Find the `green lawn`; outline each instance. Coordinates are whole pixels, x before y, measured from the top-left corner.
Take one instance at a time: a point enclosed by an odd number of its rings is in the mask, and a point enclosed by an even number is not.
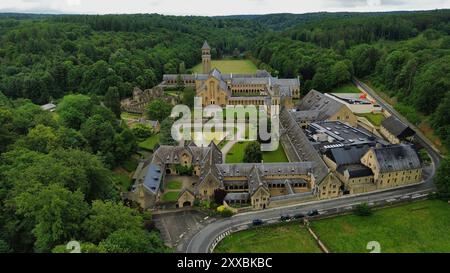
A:
[[[132,157],[127,160],[123,161],[121,165],[126,171],[131,172],[135,171],[138,165],[138,161]]]
[[[113,179],[114,180],[116,185],[119,187],[122,192],[125,192],[131,190],[132,183],[132,179],[127,176],[128,175],[120,174],[114,174]]]
[[[221,241],[214,251],[218,253],[320,253],[321,251],[308,231],[298,223],[281,224],[275,226],[261,227],[232,234]]]
[[[268,152],[263,152],[263,159],[264,163],[272,163],[289,162],[289,161],[285,153],[284,149],[281,144],[280,144],[277,150],[276,151]]]
[[[254,63],[249,60],[218,60],[214,61],[213,59],[212,64],[212,68],[215,68],[219,69],[222,73],[233,73],[248,74],[252,74],[256,73],[257,69],[257,68]],[[191,70],[195,73],[202,73],[202,64],[199,64]]]
[[[166,183],[166,189],[173,190],[178,190],[182,188],[182,182],[178,181],[170,181]]]
[[[179,193],[181,193],[178,191],[173,191],[169,192],[166,192],[162,197],[162,201],[167,202],[173,202],[177,201]]]
[[[154,135],[144,141],[139,143],[139,147],[146,150],[151,151],[154,149],[155,145],[159,143],[159,134],[155,134],[157,135]]]
[[[353,84],[347,84],[345,85],[340,87],[333,90],[332,91],[331,93],[363,93]]]
[[[245,141],[247,142],[239,142],[234,145],[226,156],[226,163],[243,163],[244,153],[244,151],[247,145],[248,145],[252,142],[249,141]]]
[[[351,215],[333,218],[312,222],[312,226],[315,231],[320,237],[328,248],[333,252],[369,252],[366,248],[368,242],[373,241],[378,241],[381,245],[381,252],[397,253],[438,252],[450,252],[450,205],[444,202],[436,200],[429,200],[381,210],[375,211],[374,215],[367,217],[362,217]]]
[[[340,216],[311,222],[311,226],[331,252],[342,253],[368,253],[367,244],[372,241],[380,243],[382,253],[408,253],[439,252],[450,253],[450,204],[437,200],[427,200],[384,209],[376,210],[372,216],[364,217],[353,215]],[[217,246],[216,251],[221,253],[226,252],[234,253],[247,252],[296,252],[300,253],[307,252],[320,252],[313,239],[305,230],[299,227],[299,222],[280,225],[274,225],[235,233],[227,237]]]
[[[380,113],[376,114],[370,113],[364,113],[362,114],[356,114],[357,116],[364,117],[369,120],[372,124],[376,126],[380,126],[383,121],[385,120],[385,116],[384,115]]]

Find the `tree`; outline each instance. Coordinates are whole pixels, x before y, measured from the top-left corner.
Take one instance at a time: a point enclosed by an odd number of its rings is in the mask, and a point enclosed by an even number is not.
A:
[[[156,120],[161,122],[163,120],[167,118],[171,114],[172,106],[168,103],[165,101],[161,99],[156,99],[149,103],[147,107],[147,115],[150,120]]]
[[[138,215],[136,211],[121,204],[108,201],[93,201],[90,216],[85,221],[83,225],[83,229],[85,232],[87,238],[92,242],[96,243],[107,238],[111,234],[121,229],[129,230],[142,229],[143,227],[143,221],[142,217]]]
[[[168,250],[165,246],[158,233],[154,232],[147,232],[141,229],[121,229],[109,235],[107,239],[103,240],[99,245],[99,247],[108,253],[161,253],[168,252]]]
[[[52,128],[39,124],[34,128],[30,130],[27,136],[17,143],[22,143],[23,146],[31,150],[43,153],[48,153],[52,150],[58,147],[58,138],[55,132]]]
[[[191,88],[185,88],[182,97],[182,103],[192,109],[194,106],[194,101],[196,94],[196,93],[195,89]]]
[[[81,133],[88,142],[93,152],[96,153],[100,151],[104,153],[108,152],[112,152],[113,142],[115,134],[115,131],[112,125],[101,116],[97,114],[87,119],[85,123],[82,124],[80,131]]]
[[[16,135],[14,131],[13,119],[13,113],[10,109],[4,108],[0,106],[0,125],[1,123],[0,130],[0,154],[6,151],[8,146],[13,143],[16,138]]]
[[[244,160],[243,158],[244,163],[261,163],[262,159],[262,157],[261,146],[259,142],[252,142],[246,146],[244,152]]]
[[[363,203],[356,206],[355,214],[359,216],[369,216],[373,214],[373,213],[370,207],[367,203]]]
[[[437,187],[439,196],[444,199],[450,199],[450,178],[449,180],[450,174],[450,159],[447,157],[442,160],[440,165],[437,171],[435,179],[435,183]]]
[[[56,109],[60,117],[62,123],[67,127],[72,128],[78,130],[81,126],[89,117],[93,107],[90,97],[83,95],[66,95]]]
[[[128,158],[134,153],[136,152],[137,148],[137,144],[135,135],[128,128],[124,128],[121,133],[117,134],[116,135],[114,141],[114,147],[115,145],[114,154],[115,158],[117,162],[120,162]]]
[[[150,127],[143,124],[137,124],[131,129],[133,134],[139,139],[144,139],[149,138],[152,134],[152,130]]]
[[[176,90],[179,91],[183,91],[185,87],[184,81],[181,75],[179,74],[177,77]]]
[[[171,130],[174,123],[174,121],[171,117],[164,119],[162,123],[161,122],[160,136],[159,143],[162,145],[169,145],[171,146],[176,145],[176,141],[172,138],[172,135]]]
[[[27,218],[31,219],[36,223],[32,233],[36,236],[35,249],[38,252],[48,252],[55,246],[71,239],[80,236],[80,226],[88,211],[88,205],[84,201],[84,196],[80,191],[72,192],[59,185],[54,184],[46,187],[34,194],[26,192],[18,196],[15,200],[17,207],[17,212]]]
[[[120,118],[121,112],[121,105],[120,100],[119,89],[116,87],[110,87],[105,95],[104,102],[106,107],[107,107],[114,113],[117,118]]]

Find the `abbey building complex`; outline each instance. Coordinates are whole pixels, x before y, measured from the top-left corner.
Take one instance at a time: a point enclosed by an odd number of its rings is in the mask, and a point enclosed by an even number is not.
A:
[[[313,90],[301,96],[299,79],[281,79],[272,76],[266,71],[258,71],[254,74],[225,74],[212,67],[210,47],[206,41],[201,49],[203,74],[164,75],[160,88],[175,86],[181,81],[184,85],[194,87],[204,106],[213,105],[224,107],[228,105],[280,105],[280,144],[289,162],[269,163],[263,161],[259,163],[226,163],[226,140],[219,140],[206,146],[198,146],[192,142],[185,142],[177,146],[158,146],[150,157],[141,161],[133,177],[137,187],[130,197],[144,208],[154,208],[161,200],[161,196],[166,190],[164,182],[168,177],[183,176],[186,169],[191,170],[188,181],[184,183],[175,203],[177,207],[192,206],[196,201],[211,200],[221,191],[224,195],[224,202],[228,205],[236,205],[250,209],[262,209],[283,204],[333,198],[422,182],[422,163],[412,143],[414,132],[394,117],[388,117],[381,127],[374,126],[357,116],[358,111],[381,111],[378,106],[366,99],[347,99],[326,94]]]

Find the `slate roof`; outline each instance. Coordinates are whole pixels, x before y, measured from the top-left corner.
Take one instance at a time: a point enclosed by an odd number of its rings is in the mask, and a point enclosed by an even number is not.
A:
[[[163,173],[162,175],[161,167],[155,164],[150,164],[148,167],[143,184],[146,189],[155,194],[159,191],[161,185],[162,179]]]
[[[401,139],[413,136],[415,135],[415,132],[407,125],[395,117],[391,116],[383,121],[381,125],[392,134],[398,138]]]
[[[329,119],[333,115],[337,113],[342,107],[345,107],[345,105],[330,98],[319,92],[315,90],[311,90],[301,101],[296,107],[297,110],[302,111],[318,111],[318,121]]]
[[[250,199],[250,194],[248,193],[227,193],[227,195],[225,197],[225,201],[246,201]]]
[[[421,168],[421,163],[418,155],[416,151],[409,145],[400,144],[402,145],[395,145],[377,148],[371,148],[374,152],[377,161],[380,167],[380,173],[389,172],[407,170],[417,169]]]
[[[373,175],[373,173],[371,169],[361,164],[353,164],[351,165],[342,165],[337,168],[337,172],[342,173],[340,174],[344,175],[346,170],[349,174],[349,178],[355,178],[371,176]]]
[[[211,49],[211,48],[205,39],[203,46],[202,45],[202,50],[206,50]]]
[[[305,161],[314,162],[313,171],[314,176],[318,185],[327,176],[329,172],[328,168],[318,153],[314,148],[310,142],[308,138],[292,116],[292,112],[286,109],[282,109],[280,113],[280,118],[281,124],[283,128],[286,132],[289,142],[292,146],[293,151],[301,161]]]
[[[370,148],[369,145],[364,145],[362,146],[348,146],[330,149],[328,149],[325,153],[325,155],[337,164],[337,166],[353,164],[359,164],[361,161],[361,159],[367,152]]]

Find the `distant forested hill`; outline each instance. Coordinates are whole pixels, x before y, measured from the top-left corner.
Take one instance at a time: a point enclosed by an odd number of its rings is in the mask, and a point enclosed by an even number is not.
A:
[[[375,83],[384,87],[391,96],[396,96],[399,101],[431,117],[431,122],[448,144],[450,142],[448,122],[443,115],[434,113],[448,109],[449,91],[448,61],[450,46],[450,10],[437,10],[435,11],[377,13],[326,13],[255,15],[215,17],[181,17],[152,14],[146,15],[111,15],[99,16],[77,15],[62,15],[58,16],[7,14],[0,15],[0,91],[10,98],[28,98],[37,103],[42,104],[71,92],[76,93],[104,95],[109,87],[117,87],[121,97],[129,96],[134,86],[149,88],[158,83],[164,73],[182,73],[199,62],[199,47],[206,38],[213,47],[213,57],[218,58],[238,52],[245,52],[258,66],[282,77],[301,77],[303,91],[315,88],[324,92],[348,82],[352,76],[367,77]]]

